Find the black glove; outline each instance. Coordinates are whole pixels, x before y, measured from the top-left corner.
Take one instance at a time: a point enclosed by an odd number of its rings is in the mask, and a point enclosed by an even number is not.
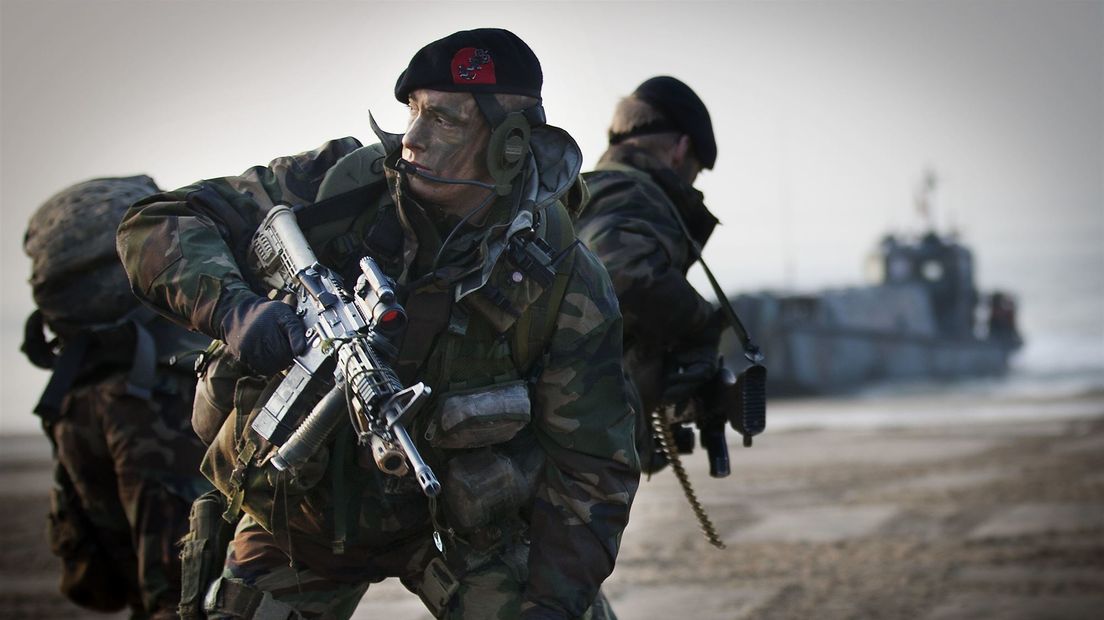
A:
[[[698,326],[690,333],[685,335],[664,358],[664,389],[661,395],[662,402],[668,404],[679,404],[689,399],[698,388],[714,376],[719,371],[719,347],[720,337],[726,321],[724,315],[718,310],[714,310],[703,325]]]
[[[231,297],[220,321],[221,339],[225,341],[231,353],[245,364],[261,375],[266,376],[272,375],[290,366],[295,356],[305,351],[307,345],[303,322],[293,309],[283,302],[265,299],[251,292],[242,292]]]
[[[719,369],[718,346],[714,343],[700,345],[675,351],[667,356],[663,391],[661,397],[662,403],[677,404],[690,398],[697,389],[715,375]]]

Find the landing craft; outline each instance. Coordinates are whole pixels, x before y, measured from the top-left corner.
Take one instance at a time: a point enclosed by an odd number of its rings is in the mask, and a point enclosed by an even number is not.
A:
[[[975,286],[973,253],[952,233],[939,234],[929,222],[929,230],[920,236],[886,235],[869,261],[874,284],[805,294],[782,294],[767,292],[740,295],[730,300],[769,361],[769,395],[818,394],[847,392],[877,381],[921,379],[949,380],[970,377],[1000,375],[1007,372],[1011,355],[1024,344],[1016,325],[1016,304],[1013,295],[1000,291],[981,294]],[[728,342],[725,359],[740,360],[738,343]],[[925,180],[929,189],[935,185],[931,174]]]

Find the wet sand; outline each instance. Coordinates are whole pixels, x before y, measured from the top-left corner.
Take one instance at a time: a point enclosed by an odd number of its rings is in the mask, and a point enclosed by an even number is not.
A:
[[[732,447],[732,477],[710,480],[702,453],[684,457],[691,477],[727,548],[719,551],[705,541],[673,475],[667,470],[641,485],[616,571],[604,587],[621,620],[655,620],[686,616],[701,620],[750,618],[893,619],[1086,619],[1102,617],[1104,606],[1104,400],[1097,397],[1076,402],[1097,412],[1072,419],[1016,420],[878,428],[802,428],[792,415],[783,430],[768,429],[752,449]],[[2,437],[0,449],[0,618],[105,618],[73,608],[55,593],[56,565],[42,536],[49,476],[47,443],[39,437]],[[430,619],[415,598],[391,581],[371,588],[355,617],[395,620]],[[771,412],[799,411],[809,404],[780,405]]]

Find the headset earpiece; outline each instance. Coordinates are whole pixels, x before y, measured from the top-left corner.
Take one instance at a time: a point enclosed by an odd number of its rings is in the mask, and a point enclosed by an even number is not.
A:
[[[497,194],[505,196],[511,191],[513,180],[520,171],[529,149],[530,135],[531,131],[529,123],[521,112],[513,112],[506,115],[502,122],[493,130],[488,144],[487,159],[488,170],[495,183]]]

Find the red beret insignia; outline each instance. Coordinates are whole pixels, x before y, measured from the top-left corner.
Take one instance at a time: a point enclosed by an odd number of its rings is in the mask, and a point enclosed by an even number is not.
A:
[[[454,56],[451,63],[453,84],[496,84],[495,66],[488,50],[472,47],[460,49]]]

